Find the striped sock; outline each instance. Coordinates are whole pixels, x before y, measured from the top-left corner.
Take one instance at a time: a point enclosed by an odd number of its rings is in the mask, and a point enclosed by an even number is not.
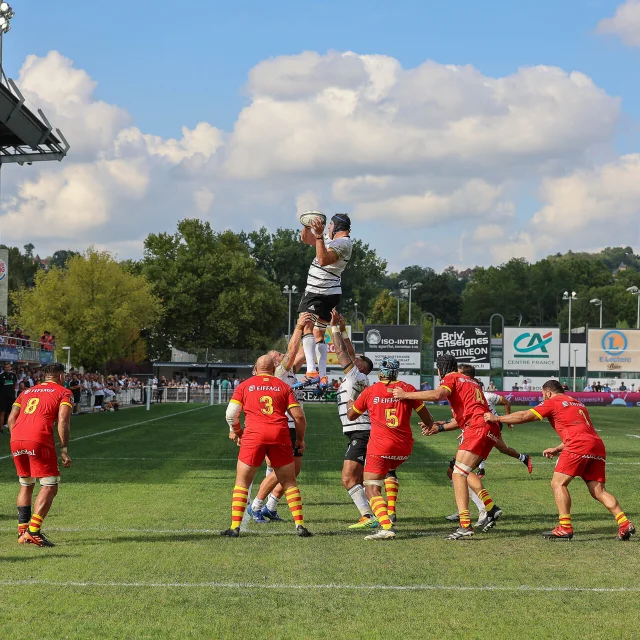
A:
[[[626,523],[628,523],[628,519],[624,512],[621,511],[621,512],[616,515],[615,518],[619,526],[621,526]]]
[[[486,489],[482,489],[477,495],[483,502],[487,511],[490,511],[495,506],[493,502]]]
[[[459,512],[459,519],[460,527],[467,528],[471,526],[471,519],[470,512],[467,508],[467,510],[463,510]]]
[[[399,480],[395,477],[392,476],[385,478],[385,489],[387,500],[387,508],[388,514],[396,514],[396,506],[397,498],[399,491]]]
[[[37,533],[40,531],[42,523],[44,518],[37,514],[33,514],[29,523],[28,527],[29,533]]]
[[[293,517],[295,526],[305,526],[303,514],[302,501],[300,492],[297,486],[293,486],[285,491],[287,502]]]
[[[566,514],[564,515],[560,515],[559,520],[559,522],[560,526],[566,529],[572,529],[572,525],[571,516],[570,514]]]
[[[387,530],[392,528],[392,524],[388,516],[387,506],[383,497],[379,495],[371,498],[369,502],[372,510],[382,528]]]
[[[248,498],[248,488],[246,488],[235,485],[232,496],[232,519],[230,529],[234,530],[240,527],[247,506]]]

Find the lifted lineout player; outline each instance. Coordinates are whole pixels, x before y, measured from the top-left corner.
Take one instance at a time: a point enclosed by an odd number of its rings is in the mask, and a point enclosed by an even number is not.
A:
[[[346,329],[343,317],[334,308],[332,312],[331,323],[334,344],[339,363],[345,374],[337,393],[338,401],[338,410],[344,434],[350,441],[345,454],[342,471],[342,483],[361,515],[359,522],[349,527],[351,529],[368,529],[378,527],[378,522],[371,510],[363,484],[363,472],[371,428],[371,423],[368,413],[357,416],[354,420],[350,420],[347,415],[349,402],[354,402],[369,384],[368,375],[373,369],[373,364],[370,359],[362,356],[356,357]],[[397,496],[397,478],[390,476],[384,480],[387,492],[389,517],[395,521],[395,503]]]
[[[255,522],[262,524],[272,521],[282,521],[277,512],[278,504],[284,493],[284,488],[279,484],[269,460],[267,457],[267,474],[260,486],[258,492],[251,505],[247,510]],[[291,337],[286,354],[275,351],[271,351],[267,354],[272,357],[276,365],[275,376],[292,387],[297,383],[296,374],[304,362],[304,353],[300,348],[302,332],[305,324],[312,319],[310,313],[301,314],[294,332]],[[296,435],[295,422],[291,414],[287,412],[289,430],[293,451],[296,477],[300,474],[302,463],[303,452],[295,447]],[[302,410],[303,392],[297,390],[294,394]],[[230,436],[237,440],[235,433],[231,431]]]
[[[57,494],[60,477],[53,431],[54,424],[57,420],[62,465],[68,469],[71,464],[68,449],[71,413],[73,408],[73,396],[71,391],[62,386],[64,379],[64,365],[52,364],[45,367],[45,382],[22,392],[14,403],[8,422],[11,435],[11,450],[21,486],[17,497],[18,519],[18,543],[31,544],[41,547],[54,547],[41,531],[42,522],[48,513]],[[32,499],[36,478],[41,484],[32,516]]]
[[[566,394],[558,381],[549,379],[542,387],[543,402],[535,408],[496,418],[487,413],[484,419],[493,421],[497,420],[504,424],[519,424],[547,418],[560,437],[562,444],[542,451],[545,457],[552,459],[559,454],[551,483],[559,513],[559,525],[551,531],[543,533],[543,537],[555,540],[571,540],[573,536],[573,529],[570,511],[571,501],[568,486],[575,476],[582,478],[586,484],[592,497],[602,503],[615,518],[618,525],[618,540],[627,541],[636,529],[622,510],[616,498],[605,489],[606,472],[606,450],[603,442],[593,426],[587,409],[581,402]]]
[[[325,342],[325,333],[330,320],[332,309],[339,305],[342,291],[341,284],[341,275],[350,260],[352,251],[352,241],[349,235],[351,226],[350,217],[346,214],[341,213],[333,215],[326,235],[321,217],[314,218],[311,228],[304,227],[300,236],[304,243],[315,247],[316,255],[309,269],[306,290],[298,308],[299,313],[310,312],[314,319],[306,323],[302,342],[306,359],[307,371],[301,385],[317,384],[320,391],[326,391],[329,385],[326,370],[327,352],[328,348]],[[315,364],[316,352],[318,359],[318,370]]]
[[[312,535],[304,525],[301,495],[296,483],[295,467],[287,419],[287,410],[295,421],[296,437],[295,447],[303,452],[305,448],[304,438],[306,427],[305,416],[295,398],[291,387],[274,376],[275,364],[271,356],[265,355],[260,357],[256,363],[257,374],[240,384],[234,392],[226,413],[226,419],[240,440],[240,450],[238,458],[236,480],[232,497],[232,516],[230,528],[222,532],[223,536],[238,537],[243,516],[247,506],[249,488],[257,472],[268,455],[279,483],[283,486],[298,535],[306,538]],[[245,416],[245,429],[240,426],[239,415],[244,410]]]
[[[408,393],[398,388],[394,389],[394,397],[435,402],[445,399],[449,401],[455,418],[463,433],[463,437],[458,449],[452,477],[459,516],[459,528],[445,539],[452,540],[470,538],[474,533],[471,524],[469,508],[469,486],[473,489],[485,505],[487,515],[483,530],[487,531],[494,526],[502,512],[493,502],[478,476],[471,473],[481,460],[486,458],[500,438],[500,430],[497,422],[485,422],[485,413],[489,413],[489,408],[478,382],[472,378],[457,372],[458,365],[454,356],[448,354],[437,357],[437,366],[440,377],[440,386],[432,391]],[[429,429],[425,425],[423,433]]]
[[[430,426],[434,423],[431,415],[422,402],[417,400],[402,402],[390,395],[394,390],[399,389],[406,393],[416,391],[413,386],[397,379],[400,365],[397,360],[390,358],[381,362],[379,373],[379,382],[365,389],[353,403],[348,405],[347,418],[352,421],[367,411],[371,421],[371,433],[368,445],[363,477],[366,494],[373,512],[381,528],[376,534],[367,535],[364,540],[385,540],[395,538],[395,531],[388,515],[387,505],[380,491],[384,485],[384,479],[391,470],[395,470],[412,454],[413,438],[410,421],[414,408],[425,424]]]

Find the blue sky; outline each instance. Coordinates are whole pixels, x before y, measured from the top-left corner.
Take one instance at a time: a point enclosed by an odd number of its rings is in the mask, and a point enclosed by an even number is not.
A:
[[[484,77],[496,79],[517,74],[520,68],[544,65],[583,73],[610,98],[622,98],[614,123],[601,124],[599,106],[594,107],[594,126],[608,130],[593,140],[585,139],[584,149],[571,148],[569,162],[563,152],[542,150],[534,168],[523,166],[522,174],[499,180],[499,165],[490,177],[463,164],[439,183],[433,177],[437,172],[430,168],[424,188],[445,198],[465,186],[454,182],[457,175],[467,172],[469,179],[482,179],[501,193],[488,197],[510,214],[509,235],[492,235],[504,245],[518,246],[527,258],[542,257],[545,245],[532,246],[530,222],[546,201],[539,193],[546,180],[566,178],[574,172],[599,172],[599,164],[620,162],[616,155],[638,153],[640,108],[640,89],[637,80],[640,48],[624,44],[616,35],[596,33],[598,22],[614,14],[621,3],[609,0],[587,1],[490,2],[464,1],[336,2],[177,2],[137,0],[110,12],[106,3],[71,0],[61,3],[34,0],[26,4],[15,2],[16,17],[3,45],[6,75],[17,78],[28,55],[44,59],[54,50],[73,62],[73,69],[82,70],[98,85],[90,99],[116,105],[129,114],[128,125],[163,139],[181,138],[183,126],[193,130],[201,122],[209,123],[227,137],[235,129],[241,109],[255,107],[256,89],[248,84],[249,72],[263,61],[310,51],[324,56],[330,51],[381,55],[397,60],[405,71],[432,60],[441,65],[472,65]],[[428,223],[432,210],[428,204],[422,227],[418,222],[420,203],[410,223],[422,233],[416,260],[425,260],[419,249],[429,250],[429,242],[448,242],[451,257],[430,252],[433,267],[446,266],[448,260],[462,266],[509,257],[497,248],[483,255],[466,250],[455,253],[466,237],[492,238],[491,228],[478,231],[477,219],[470,221],[458,210],[448,228],[432,229]],[[263,212],[250,215],[253,205],[238,198],[239,221],[235,225],[279,224],[283,221],[273,212],[287,200],[293,204],[297,173],[286,169],[268,176],[248,176],[257,198],[267,203]],[[368,166],[365,171],[346,166],[327,176],[325,183],[305,178],[301,191],[315,193],[321,206],[357,209],[359,201],[336,198],[336,181],[366,175],[385,176],[394,171]],[[78,246],[89,241],[113,245],[120,255],[140,252],[141,229],[162,230],[144,223],[128,245],[110,235],[108,228],[124,228],[109,207],[123,207],[120,199],[96,214],[108,227],[93,226],[77,238]],[[232,189],[211,169],[211,205],[207,211],[215,225],[227,220],[234,205]],[[406,239],[391,242],[369,206],[359,217],[370,221],[361,235],[379,249],[387,245],[397,257],[405,249]],[[12,172],[9,184],[18,200],[2,207],[6,215],[28,212],[19,186],[27,179],[45,194],[40,172],[62,170],[39,167],[37,177]],[[120,156],[105,139],[64,163],[94,173],[98,158]],[[29,98],[57,109],[40,79],[34,78]],[[567,248],[597,249],[597,241],[587,234],[583,239],[567,230]],[[137,211],[158,205],[151,186],[145,194],[136,196]],[[389,258],[395,268],[414,260],[409,250],[404,257]],[[414,179],[404,195],[411,198],[424,189]],[[399,196],[399,187],[384,194],[383,202]],[[161,215],[160,227],[170,228],[171,215]],[[204,193],[208,188],[202,176],[194,189]],[[441,215],[448,213],[446,200],[435,207]],[[216,218],[218,203],[224,202],[224,216]],[[581,180],[594,183],[596,174],[584,174]],[[560,205],[551,194],[549,205],[556,211]],[[561,185],[549,184],[549,191],[559,192]],[[485,227],[497,224],[489,214]],[[40,213],[50,205],[46,202],[38,204]],[[60,121],[67,116],[60,106]]]

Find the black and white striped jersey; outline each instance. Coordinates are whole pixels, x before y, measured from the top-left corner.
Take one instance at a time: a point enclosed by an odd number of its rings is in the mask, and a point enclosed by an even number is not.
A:
[[[368,376],[359,371],[356,366],[353,366],[350,371],[346,374],[337,392],[338,406],[339,414],[342,424],[344,433],[348,433],[354,431],[363,431],[371,429],[371,424],[369,416],[367,412],[357,417],[354,421],[350,421],[347,416],[347,404],[348,400],[355,400],[369,384]]]
[[[343,237],[331,240],[326,234],[324,240],[327,249],[331,249],[335,251],[339,259],[333,264],[322,267],[318,264],[317,256],[313,261],[309,269],[307,283],[305,291],[321,295],[333,295],[342,293],[341,284],[341,275],[350,260],[352,251],[352,241],[350,237]]]

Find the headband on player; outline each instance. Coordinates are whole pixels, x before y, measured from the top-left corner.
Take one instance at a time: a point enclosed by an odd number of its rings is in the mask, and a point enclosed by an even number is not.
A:
[[[334,233],[346,231],[350,231],[351,225],[350,219],[347,213],[339,213],[334,215],[331,219],[334,225]]]
[[[400,366],[399,360],[389,358],[382,361],[379,368],[379,377],[384,379],[391,380],[397,380]]]
[[[438,356],[436,363],[441,378],[452,372],[456,372],[458,368],[458,364],[456,358],[452,355],[447,354]]]

